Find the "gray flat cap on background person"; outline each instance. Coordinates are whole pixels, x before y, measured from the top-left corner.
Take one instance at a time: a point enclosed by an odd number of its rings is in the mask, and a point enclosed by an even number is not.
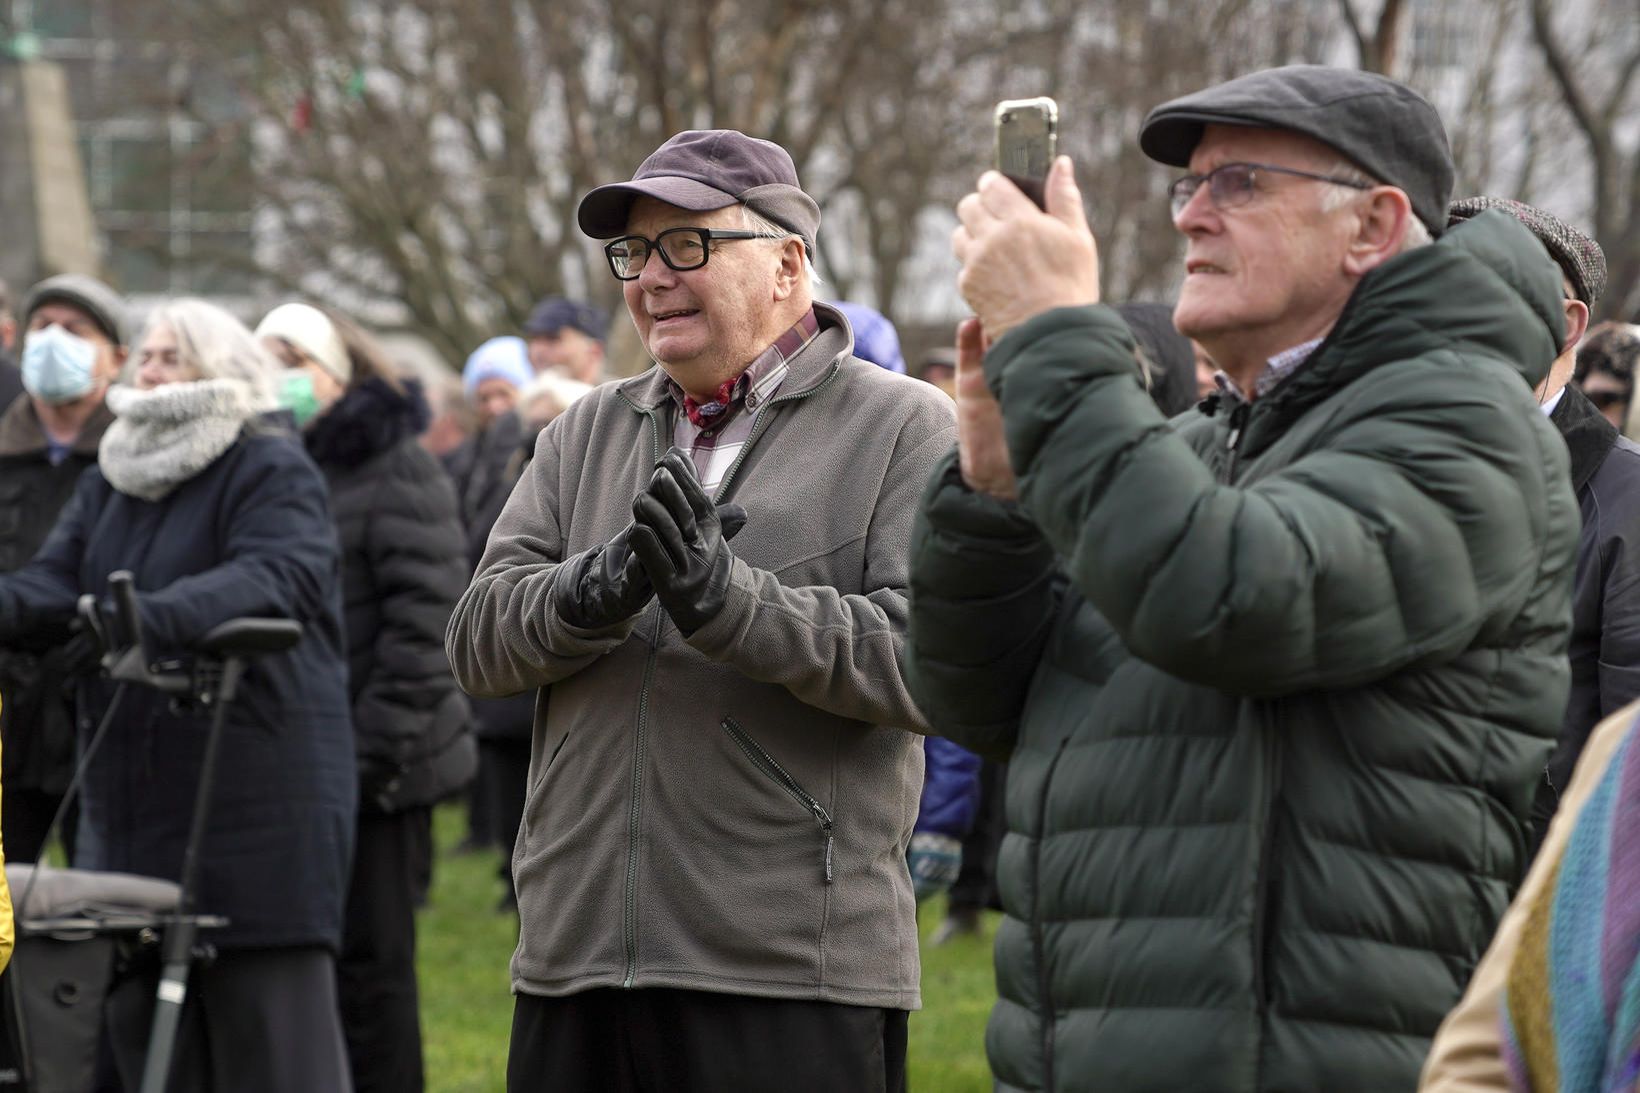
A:
[[[1185,277],[1172,318],[1222,368],[1217,395],[1168,423],[1137,383],[1130,332],[1100,297],[1098,256],[1067,159],[1049,172],[1045,214],[996,173],[958,205],[959,286],[978,316],[959,335],[959,453],[930,479],[913,537],[908,679],[935,731],[1008,763],[1009,832],[998,868],[1006,917],[995,948],[999,997],[986,1037],[1000,1090],[1362,1091],[1412,1089],[1425,1051],[1520,878],[1532,791],[1565,707],[1568,604],[1577,522],[1563,445],[1531,397],[1564,339],[1559,272],[1525,227],[1496,211],[1445,231],[1453,168],[1434,109],[1408,89],[1378,75],[1303,66],[1260,72],[1155,108],[1138,136],[1150,156],[1191,172],[1170,185],[1175,227],[1186,237]]]
[[[918,490],[954,438],[951,402],[933,388],[856,359],[848,321],[811,297],[809,262],[821,216],[782,147],[731,130],[679,133],[642,163],[632,180],[591,190],[578,210],[582,230],[600,240],[654,369],[584,395],[544,430],[451,623],[446,644],[459,681],[473,694],[494,696],[539,688],[528,797],[514,865],[521,934],[511,973],[516,1000],[508,1079],[512,1090],[712,1089],[882,1090],[903,1088],[907,1011],[920,1005],[915,906],[905,860],[922,784],[922,720],[902,681],[909,530]]]

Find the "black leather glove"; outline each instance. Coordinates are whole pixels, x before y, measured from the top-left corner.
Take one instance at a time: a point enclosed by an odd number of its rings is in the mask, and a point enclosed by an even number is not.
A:
[[[745,512],[739,505],[714,506],[697,479],[691,458],[675,447],[662,458],[646,490],[633,500],[634,525],[629,539],[631,551],[639,560],[663,606],[685,636],[689,636],[717,615],[725,603],[733,557],[726,542],[745,523]]]
[[[633,525],[629,525],[607,543],[570,560],[553,584],[553,607],[564,621],[580,629],[596,630],[615,625],[640,612],[654,595],[654,589],[630,548],[629,539]]]

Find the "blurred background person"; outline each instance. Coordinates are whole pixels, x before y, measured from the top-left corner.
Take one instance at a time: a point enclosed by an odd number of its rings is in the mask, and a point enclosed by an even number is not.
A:
[[[1636,361],[1640,358],[1640,325],[1609,321],[1590,327],[1578,349],[1573,382],[1603,415],[1626,435],[1634,438],[1628,427]]]
[[[517,453],[524,439],[522,420],[516,412],[523,391],[535,375],[523,339],[513,336],[498,336],[485,341],[466,359],[462,381],[465,398],[475,412],[475,433],[445,460],[454,480],[466,539],[469,576],[482,555],[491,529],[516,480]],[[511,841],[494,827],[495,804],[489,792],[497,777],[485,769],[488,754],[480,755],[481,770],[468,791],[468,834],[457,850],[470,853]],[[532,694],[473,702],[475,724],[481,741],[498,732],[511,735],[521,722],[527,734],[533,713]]]
[[[461,378],[448,375],[435,381],[425,391],[430,413],[429,420],[419,439],[423,448],[439,459],[452,478],[456,477],[454,459],[459,451],[478,431],[477,409],[467,401]]]
[[[41,546],[68,502],[83,471],[96,463],[98,446],[113,418],[104,397],[126,359],[124,301],[103,282],[79,275],[63,275],[44,280],[30,291],[23,312],[28,389],[0,411],[0,572],[21,568]],[[7,699],[0,717],[0,751],[5,791],[0,798],[7,860],[19,862],[37,861],[50,824],[71,778],[74,760],[73,678],[95,658],[88,641],[70,641],[66,626],[42,628],[26,642],[0,651],[0,691]],[[64,849],[72,861],[77,809],[69,809],[61,833]],[[0,335],[11,323],[9,315],[0,320]]]
[[[579,381],[555,370],[548,370],[535,376],[521,392],[518,411],[521,419],[523,436],[520,449],[525,461],[533,454],[534,446],[540,432],[578,399],[593,389],[593,385]]]
[[[532,311],[524,326],[529,361],[536,374],[554,370],[582,383],[594,386],[605,378],[605,340],[607,335],[608,319],[604,311],[590,304],[553,295],[540,301]]]
[[[955,376],[956,358],[954,348],[947,346],[936,346],[928,351],[916,372],[917,377],[937,387],[950,397],[955,398]]]
[[[334,955],[339,945],[356,807],[356,780],[342,647],[337,545],[323,480],[282,421],[271,418],[273,362],[244,326],[222,309],[194,299],[156,306],[125,378],[107,394],[116,419],[104,435],[98,467],[87,472],[42,550],[24,568],[0,578],[0,642],[8,644],[71,619],[81,592],[106,597],[110,572],[133,571],[149,650],[180,655],[221,622],[244,616],[288,617],[304,625],[302,640],[289,651],[252,658],[225,726],[208,837],[201,846],[198,907],[230,921],[205,936],[218,955],[194,974],[183,1014],[171,1089],[295,1093],[350,1087],[335,991]],[[178,881],[200,767],[204,713],[137,686],[123,699],[120,722],[86,768],[77,865]],[[135,1088],[147,1047],[158,963],[117,982],[106,1005],[109,1042],[125,1088]],[[81,684],[80,723],[86,733],[101,719],[112,696],[113,682],[98,678]]]
[[[415,441],[430,416],[418,382],[396,379],[379,345],[356,324],[336,314],[296,302],[273,309],[255,333],[284,366],[279,395],[302,429],[305,446],[325,476],[342,552],[342,585],[352,721],[359,774],[359,814],[341,951],[337,963],[339,999],[356,1093],[419,1091],[424,1085],[415,959],[415,905],[432,857],[432,805],[470,783],[477,765],[467,700],[455,685],[443,647],[445,624],[470,575],[454,489],[434,458]]]
[[[13,306],[13,300],[9,286],[4,280],[0,280],[0,409],[9,406],[23,391],[21,371],[15,357],[18,339],[18,325]]]
[[[854,334],[854,354],[891,372],[903,374],[907,371],[897,330],[889,319],[877,310],[862,304],[838,300],[833,304],[848,320]]]
[[[1163,414],[1170,417],[1189,409],[1199,400],[1194,345],[1173,326],[1172,314],[1174,305],[1170,303],[1127,302],[1114,306],[1134,336],[1141,355],[1142,372],[1148,377],[1148,388],[1152,401]]]

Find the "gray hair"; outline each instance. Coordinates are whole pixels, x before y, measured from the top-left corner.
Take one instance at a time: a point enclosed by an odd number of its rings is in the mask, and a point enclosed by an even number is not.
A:
[[[1320,173],[1364,187],[1374,187],[1386,184],[1358,167],[1347,159],[1341,158],[1320,169]],[[1346,205],[1361,192],[1347,185],[1329,185],[1322,193],[1321,204],[1323,212],[1331,212]],[[1407,229],[1398,254],[1433,243],[1428,227],[1414,214],[1409,221]]]
[[[273,378],[280,370],[279,365],[243,323],[223,308],[196,298],[179,298],[162,302],[149,313],[143,331],[143,340],[154,327],[167,326],[176,338],[179,362],[192,368],[204,379],[237,379],[251,387],[253,405],[264,408],[275,406]],[[125,376],[128,383],[135,378],[137,355],[133,354]]]
[[[802,239],[798,234],[766,217],[749,206],[742,204],[740,208],[744,230],[762,233],[777,237],[782,240],[789,238]],[[811,296],[818,294],[821,279],[814,267],[806,245],[801,256]]]

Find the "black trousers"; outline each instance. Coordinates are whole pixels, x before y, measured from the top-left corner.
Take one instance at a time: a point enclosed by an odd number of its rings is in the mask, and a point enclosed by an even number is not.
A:
[[[506,886],[509,897],[514,897],[511,863],[526,801],[531,745],[529,738],[491,737],[481,741],[483,775],[491,780],[487,793],[491,808],[491,827],[501,854],[500,874]]]
[[[506,1082],[509,1093],[680,1093],[733,1090],[737,1093],[904,1093],[908,1014],[904,1011],[809,1001],[781,1000],[683,990],[608,988],[555,998],[517,994]]]
[[[223,951],[211,966],[193,970],[168,1084],[169,1093],[346,1093],[350,1086],[337,1009],[332,954],[319,948]],[[157,966],[116,986],[106,1005],[108,1039],[124,1089],[137,1091],[148,1046],[158,974]]]
[[[419,1093],[423,1088],[423,1063],[415,959],[415,903],[423,857],[430,852],[431,810],[424,806],[390,814],[360,813],[345,915],[343,948],[336,965],[337,987],[350,1067],[356,1093]]]
[[[997,856],[1006,830],[1004,799],[1007,765],[986,760],[981,767],[981,796],[974,826],[963,841],[961,869],[948,895],[948,910],[980,911],[1002,909],[996,883]]]

